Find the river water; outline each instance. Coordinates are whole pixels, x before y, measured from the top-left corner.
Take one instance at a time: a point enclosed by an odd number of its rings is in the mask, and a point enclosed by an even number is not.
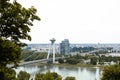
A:
[[[97,67],[77,67],[73,66],[75,67],[71,66],[62,66],[56,65],[52,66],[42,65],[43,66],[39,65],[25,65],[27,66],[23,66],[16,68],[18,69],[15,69],[17,74],[20,72],[18,71],[22,71],[20,70],[28,72],[31,76],[31,78],[34,78],[36,73],[44,73],[48,71],[49,70],[52,72],[56,72],[60,75],[61,75],[63,80],[66,78],[64,77],[71,76],[72,76],[76,78],[76,80],[100,80],[100,77],[101,69]]]

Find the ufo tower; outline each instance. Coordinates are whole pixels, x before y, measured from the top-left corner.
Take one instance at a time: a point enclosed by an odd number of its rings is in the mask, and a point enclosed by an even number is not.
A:
[[[50,38],[51,44],[52,45],[50,45],[47,57],[48,60],[50,53],[53,53],[53,63],[55,63],[55,44],[54,44],[56,40],[53,38],[51,40]]]

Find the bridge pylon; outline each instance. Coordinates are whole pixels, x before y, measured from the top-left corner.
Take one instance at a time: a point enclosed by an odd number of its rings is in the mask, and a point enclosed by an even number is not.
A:
[[[49,56],[52,51],[53,55],[53,63],[55,63],[55,44],[54,44],[56,40],[53,38],[51,40],[50,38],[51,44],[52,45],[50,45],[47,57],[48,60],[49,58]]]

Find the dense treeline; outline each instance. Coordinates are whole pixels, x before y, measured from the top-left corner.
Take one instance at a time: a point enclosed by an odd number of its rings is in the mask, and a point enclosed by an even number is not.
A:
[[[35,78],[33,79],[30,80],[62,80],[62,79],[61,75],[60,75],[55,72],[51,72],[49,71],[45,73],[39,73],[35,74]],[[25,71],[20,71],[18,75],[17,76],[18,80],[29,80],[30,78],[30,74]],[[69,76],[64,79],[65,80],[75,80],[75,77],[71,77]]]
[[[87,52],[92,51],[97,49],[93,47],[73,47],[72,49],[71,47],[71,52]]]
[[[98,61],[99,64],[104,64],[104,62],[112,62],[119,63],[120,59],[120,57],[118,56],[114,56],[116,57],[102,55],[100,56],[101,55],[97,55],[93,54],[95,55],[91,54],[92,55],[86,54],[85,56],[79,55],[81,54],[77,54],[75,55],[71,55],[68,57],[64,59],[59,59],[59,61],[58,59],[59,63],[63,63],[76,64],[78,63],[83,64],[89,64],[96,65]],[[86,61],[87,61],[87,62],[86,63]]]
[[[63,59],[59,59],[58,62],[61,63],[75,64],[79,64],[77,63],[82,64],[89,64],[96,65],[97,61],[97,57],[93,55],[88,55],[82,56],[78,54],[76,55],[70,56],[67,58]],[[87,60],[89,60],[89,62],[88,62],[84,63],[86,62],[83,62]]]
[[[120,57],[118,56],[114,57],[110,56],[106,56],[102,55],[103,56],[99,56],[98,60],[99,58],[99,62],[112,62],[110,61],[116,62],[120,61]]]

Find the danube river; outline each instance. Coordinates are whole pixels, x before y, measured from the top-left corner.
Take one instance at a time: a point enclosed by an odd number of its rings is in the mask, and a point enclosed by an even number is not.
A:
[[[60,75],[61,75],[63,80],[66,78],[64,77],[71,76],[72,76],[76,78],[76,80],[100,80],[101,69],[97,67],[77,67],[73,66],[75,67],[71,66],[63,66],[55,65],[51,66],[41,65],[42,66],[38,65],[34,64],[36,65],[29,65],[18,67],[16,70],[17,74],[18,74],[20,70],[25,71],[29,73],[30,73],[32,79],[33,78],[34,78],[36,73],[44,73],[48,71],[49,70],[52,72],[56,72]]]

